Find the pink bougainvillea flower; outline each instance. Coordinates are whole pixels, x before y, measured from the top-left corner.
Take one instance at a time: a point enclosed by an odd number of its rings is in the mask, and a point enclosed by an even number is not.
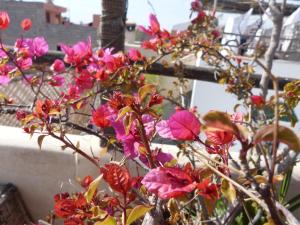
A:
[[[260,107],[264,105],[265,103],[265,101],[263,97],[261,96],[256,95],[252,95],[251,98],[251,100],[252,104],[258,107]]]
[[[138,156],[138,150],[139,144],[135,139],[134,135],[132,133],[126,134],[124,126],[122,121],[120,120],[116,121],[117,116],[116,114],[112,114],[112,115],[108,117],[114,130],[116,134],[116,139],[122,143],[124,152],[124,155],[131,158],[134,158]]]
[[[117,70],[119,68],[124,65],[125,61],[125,55],[122,53],[115,53],[117,54],[110,55],[106,55],[101,59],[104,63],[106,68],[111,72],[113,72]]]
[[[30,19],[26,18],[27,19],[22,20],[20,25],[23,30],[26,31],[30,30],[30,29],[32,26],[32,21]]]
[[[192,113],[186,110],[180,110],[176,112],[166,121],[165,120],[161,121],[156,125],[156,129],[158,133],[161,137],[166,138],[177,140],[195,140],[195,138],[199,135],[200,131],[201,125],[197,117]]]
[[[103,128],[106,127],[110,126],[110,121],[107,117],[111,115],[111,110],[109,110],[109,108],[107,104],[105,104],[98,107],[94,112],[93,110],[92,117],[92,123],[99,127]]]
[[[117,115],[111,112],[112,116],[109,116],[109,120],[111,121],[111,124],[115,131],[117,140],[121,142],[123,146],[124,153],[127,157],[134,158],[138,156],[139,156],[139,149],[143,147],[143,143],[141,139],[138,131],[136,127],[138,122],[134,121],[130,127],[130,131],[127,135],[123,124],[123,121],[121,120],[116,121]],[[150,137],[153,134],[154,130],[154,122],[153,118],[149,115],[143,115],[142,118],[143,123],[145,127],[146,135]]]
[[[131,60],[136,62],[137,61],[143,60],[143,58],[144,58],[139,50],[132,48],[128,51],[128,56],[130,59]]]
[[[34,37],[36,38],[32,39],[32,43],[31,50],[34,56],[40,57],[41,56],[45,55],[48,51],[49,47],[48,44],[44,38],[45,37]]]
[[[48,52],[49,47],[46,41],[43,37],[36,37],[32,39],[28,38],[24,39],[17,39],[15,43],[15,49],[22,52],[23,57],[31,57],[35,56],[38,57],[42,56]]]
[[[181,110],[172,115],[169,119],[168,123],[172,134],[175,139],[180,140],[195,140],[195,137],[199,135],[201,125],[197,117],[192,113],[186,110]]]
[[[166,199],[180,197],[186,194],[192,192],[196,187],[198,183],[194,182],[190,176],[182,170],[178,168],[172,168],[158,167],[158,168],[151,170],[143,179],[141,183],[144,185],[149,192],[158,195],[159,198]]]
[[[51,65],[50,69],[54,72],[58,73],[62,73],[65,72],[65,65],[63,61],[59,59],[56,59],[52,65]]]
[[[138,29],[147,34],[151,36],[158,34],[160,31],[160,25],[158,21],[156,16],[154,14],[150,14],[149,19],[150,23],[150,27],[149,25],[148,29],[143,26],[138,26]]]
[[[71,47],[68,46],[64,44],[60,44],[62,51],[66,54],[64,60],[66,63],[73,64],[77,65],[80,64],[86,59],[92,56],[92,50],[91,43],[91,39],[89,38],[87,42],[82,42],[82,41],[77,43]]]
[[[6,52],[1,49],[0,50],[0,59],[7,58],[8,57]]]
[[[153,33],[158,33],[160,30],[160,25],[157,19],[156,15],[152,14],[150,14],[149,19],[150,23],[150,27]]]
[[[149,40],[145,40],[142,44],[142,48],[151,50],[156,51],[157,51],[158,47],[158,46],[162,44],[162,40],[157,38],[156,38]]]
[[[0,75],[0,85],[7,85],[9,83],[11,79],[6,75]]]
[[[7,29],[10,23],[10,19],[8,13],[4,11],[1,11],[0,14],[0,29],[3,30]]]
[[[65,77],[61,75],[55,75],[51,78],[53,79],[48,83],[52,86],[58,86],[58,87],[62,86],[65,82]]]
[[[32,59],[29,57],[25,58],[21,58],[17,59],[17,63],[19,67],[23,70],[27,70],[31,68],[32,64]]]
[[[174,159],[173,155],[169,154],[170,153],[165,153],[157,149],[151,151],[152,157],[152,158],[154,162],[157,166],[163,166],[167,163],[173,161],[171,160],[175,160]],[[139,158],[146,166],[150,167],[149,161],[148,160],[145,154],[140,154]]]
[[[170,131],[169,121],[167,120],[163,120],[159,122],[156,125],[156,129],[158,133],[161,137],[175,140],[175,138],[172,134],[171,129]]]
[[[14,67],[10,65],[6,64],[2,64],[4,65],[0,65],[0,85],[6,85],[10,82],[11,78],[9,76],[10,71],[14,70]]]
[[[81,76],[76,77],[75,80],[76,85],[78,86],[80,90],[84,90],[93,88],[94,80],[93,76],[91,76],[87,70],[83,70],[80,75]]]

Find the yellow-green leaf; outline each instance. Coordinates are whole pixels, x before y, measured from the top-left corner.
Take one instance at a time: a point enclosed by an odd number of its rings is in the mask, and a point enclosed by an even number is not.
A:
[[[6,100],[7,98],[7,97],[4,93],[0,92],[0,100]]]
[[[113,217],[109,216],[107,216],[107,218],[105,220],[100,222],[100,221],[93,224],[96,225],[116,225],[117,224],[115,219]]]
[[[123,123],[125,130],[125,134],[128,135],[132,124],[135,118],[135,114],[132,114],[128,115],[124,118]]]
[[[106,211],[102,210],[99,206],[95,206],[91,208],[92,215],[93,213],[92,219],[103,219],[108,215]]]
[[[151,84],[147,84],[143,86],[138,90],[138,94],[140,102],[142,102],[145,97],[149,94],[151,94],[154,90],[155,92],[155,85]]]
[[[21,120],[23,121],[21,121],[23,125],[25,125],[32,121],[35,117],[31,114],[27,115],[24,119]]]
[[[123,108],[119,110],[117,119],[115,120],[117,121],[122,118],[125,114],[133,110],[132,109],[130,106],[125,106],[127,107],[123,107]]]
[[[100,175],[96,178],[96,179],[91,182],[87,191],[84,195],[87,202],[90,203],[98,186],[99,186],[99,184],[103,176],[103,174],[102,174]]]
[[[56,109],[51,109],[49,113],[47,114],[52,115],[59,115],[62,113]]]
[[[278,130],[278,141],[285,144],[291,149],[297,152],[300,152],[300,140],[293,130],[287,127],[279,125]],[[254,143],[256,144],[262,141],[273,141],[273,137],[274,133],[275,125],[267,125],[258,130],[254,136]]]
[[[129,225],[138,219],[142,217],[154,207],[152,206],[139,205],[132,209],[132,210],[128,216],[126,223],[126,225]]]
[[[37,143],[38,141],[39,149],[41,150],[42,143],[44,139],[47,135],[40,135],[38,138]]]
[[[202,118],[205,123],[206,126],[217,130],[230,131],[228,132],[238,133],[238,129],[235,124],[231,121],[230,117],[227,113],[218,111],[211,111],[207,113]]]
[[[228,181],[224,179],[222,181],[221,187],[221,191],[225,198],[231,203],[233,203],[235,201],[236,197],[236,191],[233,185]]]

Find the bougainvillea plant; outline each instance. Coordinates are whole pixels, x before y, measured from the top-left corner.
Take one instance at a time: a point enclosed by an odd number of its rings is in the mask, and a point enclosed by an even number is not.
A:
[[[60,193],[54,196],[55,203],[53,212],[48,222],[52,224],[57,219],[63,220],[65,225],[86,224],[104,225],[161,224],[299,224],[292,213],[299,204],[299,194],[290,199],[286,198],[296,154],[300,151],[300,140],[291,128],[296,122],[292,112],[299,101],[299,81],[288,83],[282,92],[278,93],[278,79],[265,68],[256,55],[248,58],[236,55],[220,44],[221,33],[216,26],[215,13],[208,10],[197,0],[191,4],[191,23],[187,30],[175,33],[162,29],[155,15],[150,15],[150,27],[138,27],[152,38],[142,43],[142,48],[157,52],[157,57],[146,58],[138,49],[130,49],[127,53],[116,52],[112,49],[100,49],[93,51],[90,39],[71,46],[60,44],[65,57],[55,59],[51,65],[34,63],[48,53],[48,44],[44,37],[23,38],[17,39],[13,48],[5,47],[1,39],[0,58],[0,83],[5,86],[15,79],[21,79],[30,86],[35,95],[32,105],[24,110],[13,99],[1,93],[1,109],[17,107],[14,111],[24,130],[27,134],[40,133],[37,144],[42,145],[44,137],[49,136],[62,141],[62,149],[69,148],[81,155],[94,164],[99,176],[95,177],[87,176],[81,180],[82,192]],[[203,61],[212,66],[216,72],[218,81],[226,86],[228,92],[236,95],[239,102],[232,114],[213,110],[199,116],[195,107],[186,108],[171,95],[163,96],[158,86],[146,82],[145,75],[151,66],[170,54],[174,60],[173,66],[177,74],[184,74],[184,66],[179,60],[185,56],[200,53]],[[67,138],[67,133],[73,128],[98,137],[111,151],[115,151],[124,156],[121,162],[113,161],[102,166],[98,158],[83,151]],[[253,63],[258,64],[268,73],[274,85],[275,95],[265,98],[253,94],[254,83],[252,77],[254,72]],[[153,144],[156,136],[177,142],[178,150],[172,154]],[[166,119],[162,119],[162,104],[167,101],[175,102],[174,112]],[[50,99],[43,91],[43,86],[52,87],[64,87],[55,99]],[[10,20],[7,12],[0,12],[0,28],[2,32],[9,27]],[[80,114],[88,117],[89,126],[82,126],[69,118],[75,114]],[[131,161],[145,170],[137,176],[132,176],[132,168],[125,166]],[[24,19],[20,24],[24,33],[32,27],[30,19]],[[278,122],[282,117],[290,119],[291,127],[283,126]],[[109,187],[104,190],[98,189],[103,181]],[[239,157],[232,156],[233,148],[238,149]],[[114,132],[103,132],[108,128]],[[178,158],[183,156],[184,160],[179,162]]]

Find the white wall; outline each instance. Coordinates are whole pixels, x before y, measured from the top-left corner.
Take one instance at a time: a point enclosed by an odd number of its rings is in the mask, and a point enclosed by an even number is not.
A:
[[[19,128],[0,126],[0,183],[13,183],[19,190],[27,208],[35,220],[42,219],[46,216],[49,211],[53,209],[54,204],[53,197],[56,193],[65,192],[73,192],[81,190],[80,186],[76,184],[75,178],[77,176],[82,178],[87,175],[91,175],[95,177],[98,175],[98,169],[87,160],[80,157],[76,160],[77,156],[73,154],[71,150],[60,151],[61,142],[49,137],[45,137],[41,151],[37,144],[37,139],[38,135],[35,135],[31,138]],[[69,135],[70,139],[75,142],[80,141],[81,148],[90,154],[90,147],[92,147],[94,155],[99,155],[99,144],[98,139],[87,135],[83,136]],[[300,184],[300,167],[297,166],[293,175],[293,183],[291,191],[292,196],[299,193],[298,185]],[[176,155],[177,149],[175,146],[163,145],[154,145],[161,148],[165,151]],[[109,155],[101,157],[101,164],[109,162],[110,158]],[[135,174],[136,164],[129,164],[128,167],[132,174]],[[300,220],[300,214],[298,211],[297,216]],[[185,162],[182,157],[179,162]],[[103,183],[100,189],[105,187]]]
[[[80,190],[80,186],[76,184],[75,177],[78,176],[82,178],[87,175],[97,176],[98,172],[97,168],[84,158],[79,157],[76,163],[77,155],[73,154],[71,150],[67,149],[64,151],[60,150],[61,143],[49,137],[45,137],[41,151],[37,144],[37,139],[38,135],[34,135],[31,139],[28,134],[24,133],[22,129],[9,127],[0,126],[0,183],[12,183],[18,188],[27,207],[34,219],[43,219],[53,207],[53,196],[61,191],[68,192],[74,192]],[[69,138],[75,141],[79,140],[86,152],[90,152],[89,147],[92,146],[95,155],[99,154],[98,140],[89,136],[80,136],[70,135]],[[103,157],[101,163],[109,162],[109,157]],[[70,182],[71,181],[75,186],[71,185]]]

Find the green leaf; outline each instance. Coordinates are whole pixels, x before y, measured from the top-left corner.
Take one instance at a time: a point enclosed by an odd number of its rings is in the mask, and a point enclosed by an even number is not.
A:
[[[39,148],[41,151],[42,143],[44,139],[47,135],[40,135],[38,138],[37,142],[38,142]]]
[[[211,111],[206,114],[202,118],[205,123],[206,126],[209,127],[219,130],[227,131],[235,133],[238,133],[238,129],[235,124],[231,121],[230,116],[226,113],[218,111]]]
[[[285,144],[291,149],[297,152],[300,152],[300,140],[294,132],[294,131],[287,127],[283,126],[280,125],[278,129],[278,141]],[[273,141],[273,137],[275,126],[273,125],[267,125],[258,130],[254,136],[254,143],[256,144],[263,141]]]
[[[96,179],[91,182],[87,191],[84,196],[85,196],[85,198],[88,204],[89,203],[90,203],[98,186],[99,186],[99,184],[103,176],[103,174],[99,175]]]
[[[287,195],[291,180],[293,171],[293,167],[289,169],[285,175],[280,187],[279,198],[279,202],[282,203],[285,199],[286,195]]]
[[[150,94],[151,94],[156,90],[155,85],[151,84],[147,84],[143,86],[138,90],[138,94],[140,102],[142,102],[147,95]]]
[[[233,203],[235,201],[236,197],[236,191],[233,185],[228,181],[224,179],[222,181],[221,187],[221,191],[225,198],[231,203]]]
[[[142,217],[154,207],[152,206],[139,205],[132,209],[132,210],[128,216],[126,223],[126,225],[129,225],[138,219]]]
[[[130,106],[125,106],[127,107],[123,107],[123,108],[119,110],[117,119],[115,120],[117,121],[122,118],[125,114],[133,110],[132,109]]]
[[[106,216],[108,217],[103,221],[99,222],[101,221],[94,223],[94,225],[117,225],[116,221],[113,217],[109,216]]]

